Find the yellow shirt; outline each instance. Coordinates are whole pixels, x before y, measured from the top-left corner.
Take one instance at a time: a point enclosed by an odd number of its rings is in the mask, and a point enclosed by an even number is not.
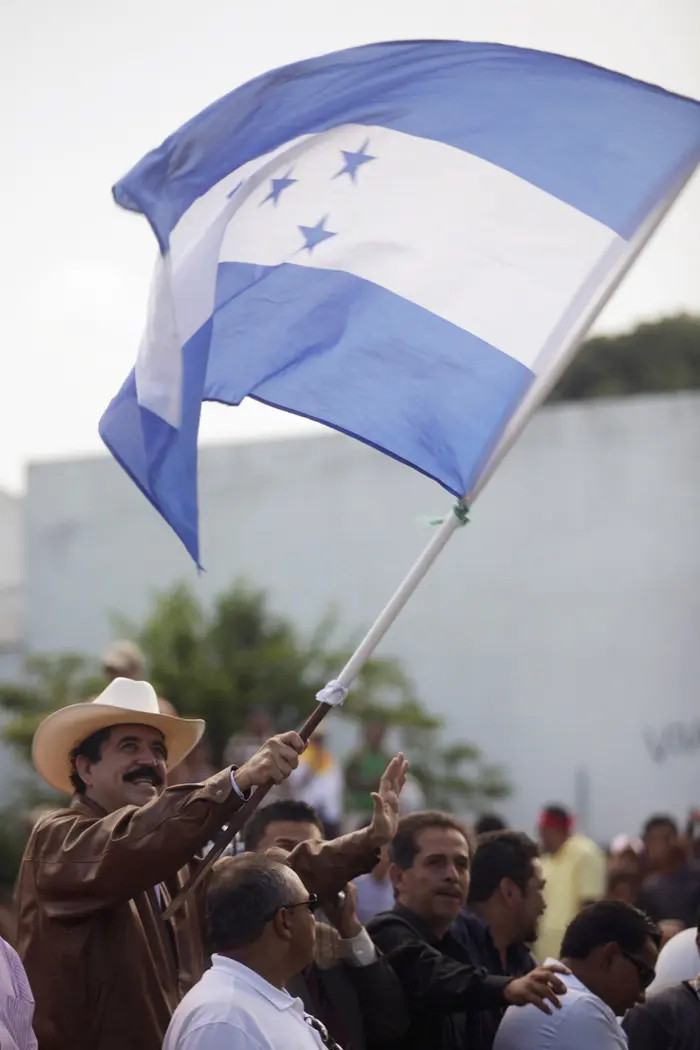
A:
[[[605,894],[606,878],[606,864],[604,852],[591,840],[584,836],[576,834],[571,836],[556,854],[543,855],[541,859],[546,886],[544,892],[546,910],[540,922],[539,937],[534,950],[535,957],[541,963],[547,958],[559,958],[562,938],[567,926],[580,910],[584,902],[600,899]]]

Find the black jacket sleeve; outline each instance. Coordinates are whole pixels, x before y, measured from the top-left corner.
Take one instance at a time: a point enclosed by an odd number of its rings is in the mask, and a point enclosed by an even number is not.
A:
[[[468,1009],[492,1009],[505,1006],[505,987],[511,982],[511,978],[486,975],[486,971],[452,959],[422,939],[406,923],[384,921],[375,927],[370,923],[369,932],[397,974],[409,1003],[415,1003],[441,1013],[459,1012]]]
[[[380,1046],[400,1038],[407,1032],[409,1025],[409,1016],[405,995],[400,981],[389,961],[378,952],[376,961],[368,966],[362,967],[348,965],[347,971],[356,991],[359,1003],[368,1046]]]
[[[628,1012],[623,1021],[622,1026],[628,1038],[629,1050],[670,1050],[672,1044],[669,1031],[644,1005],[638,1005]]]

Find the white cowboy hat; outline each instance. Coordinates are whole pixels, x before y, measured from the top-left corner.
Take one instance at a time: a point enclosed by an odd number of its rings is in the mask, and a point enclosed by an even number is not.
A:
[[[161,713],[157,696],[152,686],[147,682],[116,677],[93,701],[69,705],[49,715],[38,727],[33,738],[32,757],[37,772],[54,788],[70,795],[74,790],[70,780],[70,755],[74,748],[97,730],[121,724],[140,724],[155,727],[163,733],[168,751],[167,769],[175,768],[201,740],[206,725],[202,719],[185,719]]]

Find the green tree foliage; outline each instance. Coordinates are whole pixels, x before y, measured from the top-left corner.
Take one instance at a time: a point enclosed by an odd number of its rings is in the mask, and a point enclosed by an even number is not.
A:
[[[214,762],[221,764],[227,739],[242,727],[250,711],[264,704],[279,730],[297,727],[311,711],[316,693],[339,672],[354,645],[336,643],[337,621],[329,614],[309,638],[302,636],[290,621],[270,612],[265,594],[238,583],[206,609],[184,584],[157,596],[151,613],[141,627],[121,620],[115,624],[119,635],[135,639],[147,657],[149,677],[159,694],[171,702],[182,716],[205,718]],[[374,657],[366,663],[339,715],[360,724],[376,720],[399,729],[431,805],[452,805],[461,810],[476,810],[484,797],[503,798],[510,790],[502,772],[485,764],[478,750],[470,745],[440,747],[438,732],[442,722],[421,705],[412,683],[396,659]],[[21,686],[0,686],[0,708],[7,718],[1,735],[27,760],[30,756],[32,734],[40,720],[58,707],[94,696],[105,684],[88,660],[76,654],[53,657],[31,657],[27,663],[27,681]]]
[[[227,739],[241,727],[251,710],[265,705],[279,730],[299,725],[311,710],[314,696],[338,670],[349,654],[334,643],[335,617],[327,615],[309,639],[303,638],[290,621],[270,613],[265,595],[240,583],[220,596],[209,610],[203,607],[184,584],[157,597],[152,613],[141,629],[130,623],[119,623],[119,633],[135,638],[148,658],[150,678],[156,689],[184,716],[205,718],[214,760],[220,764]],[[431,728],[437,723],[417,703],[412,684],[395,660],[374,658],[365,665],[343,713],[354,718],[390,717],[393,724]]]
[[[431,739],[435,734],[426,734],[416,747],[411,749],[412,760],[411,769],[423,788],[428,806],[435,809],[476,814],[488,809],[491,803],[505,799],[511,794],[511,787],[501,766],[486,762],[479,748],[461,741],[445,746]]]
[[[700,317],[678,315],[642,325],[624,334],[596,337],[587,341],[551,395],[551,401],[575,400],[700,388]]]
[[[91,662],[79,654],[63,654],[58,656],[30,655],[25,659],[25,674],[23,684],[0,684],[0,709],[4,714],[2,733],[3,740],[17,750],[23,759],[30,760],[32,739],[36,728],[46,716],[61,707],[89,696],[90,670]]]

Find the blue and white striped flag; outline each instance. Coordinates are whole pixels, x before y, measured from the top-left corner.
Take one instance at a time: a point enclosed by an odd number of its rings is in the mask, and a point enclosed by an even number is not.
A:
[[[161,247],[147,326],[134,369],[102,418],[99,430],[108,448],[172,527],[198,562],[197,435],[202,400],[237,404],[247,397],[314,419],[357,437],[433,478],[458,497],[473,493],[508,426],[571,350],[573,338],[639,249],[640,232],[675,197],[700,160],[700,103],[578,61],[510,47],[445,41],[370,45],[314,59],[263,75],[216,102],[149,154],[113,188],[117,204],[146,215]]]

